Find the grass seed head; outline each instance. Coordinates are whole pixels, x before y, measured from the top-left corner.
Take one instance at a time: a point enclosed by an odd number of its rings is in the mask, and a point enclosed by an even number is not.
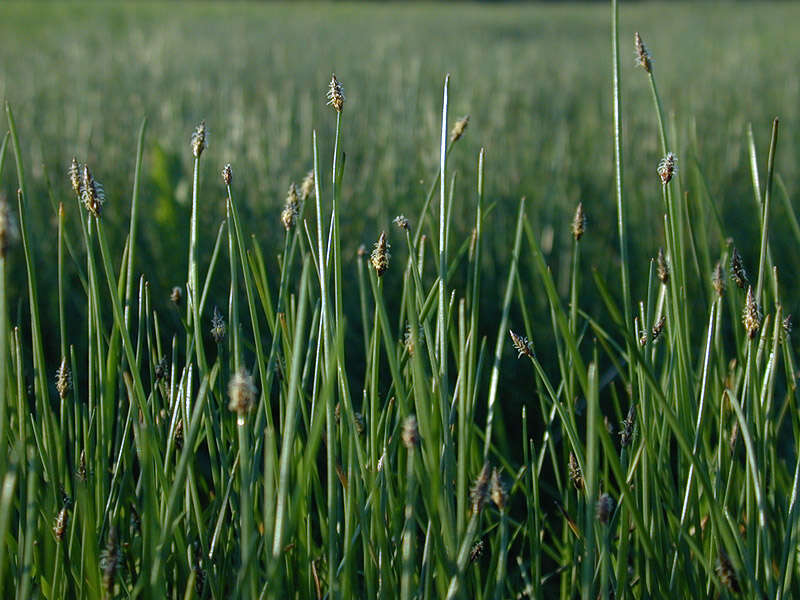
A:
[[[652,73],[652,64],[653,60],[638,31],[634,35],[635,48],[637,63],[640,66],[648,73]]]
[[[181,451],[183,447],[184,437],[184,432],[183,419],[179,418],[175,428],[174,439],[175,446],[178,451]]]
[[[211,331],[212,337],[216,344],[220,344],[224,339],[226,334],[226,325],[223,317],[218,308],[215,306],[211,322],[212,326]]]
[[[303,202],[309,198],[314,194],[315,190],[314,172],[312,168],[306,175],[303,180],[301,184],[301,195]]]
[[[71,185],[73,190],[78,198],[82,198],[81,164],[73,156],[68,172]]]
[[[332,78],[329,84],[329,87],[327,95],[329,105],[333,106],[337,113],[342,113],[345,98],[342,85],[333,73]]]
[[[410,226],[408,218],[401,214],[395,217],[392,222],[400,228],[401,230],[408,231],[410,230]]]
[[[490,467],[488,462],[486,462],[474,483],[470,491],[470,496],[473,512],[479,514],[482,510],[489,500]]]
[[[390,254],[388,250],[390,246],[387,241],[385,231],[382,231],[377,243],[375,245],[370,258],[371,263],[379,278],[388,270],[389,266]]]
[[[66,505],[64,505],[57,514],[54,525],[53,530],[57,541],[61,541],[65,533],[69,518],[68,509]]]
[[[524,355],[532,358],[534,357],[533,346],[532,342],[522,335],[516,333],[509,329],[509,333],[514,347],[518,352],[518,358],[520,358]]]
[[[244,425],[245,416],[254,408],[256,397],[258,391],[254,384],[252,377],[247,371],[242,368],[234,374],[229,383],[228,388],[228,393],[230,400],[228,408],[237,414],[237,424],[240,426]]]
[[[662,315],[653,327],[652,330],[652,341],[655,342],[662,332],[665,325],[666,319],[665,315]]]
[[[577,491],[581,491],[584,487],[584,481],[581,469],[574,453],[570,452],[568,467],[569,469],[569,477]]]
[[[70,369],[65,356],[60,365],[56,371],[56,388],[61,399],[64,399],[71,388],[72,384],[71,370]]]
[[[631,405],[626,418],[622,422],[622,427],[620,433],[619,432],[620,438],[621,446],[625,447],[629,446],[632,440],[635,422],[635,410],[633,405]]]
[[[582,202],[578,202],[571,226],[571,232],[576,242],[581,239],[585,231],[586,220],[582,204]]]
[[[657,266],[656,270],[658,278],[665,286],[668,282],[670,277],[670,271],[668,263],[665,255],[662,248],[659,248],[657,259]]]
[[[490,487],[490,493],[492,500],[500,511],[504,511],[507,505],[508,499],[508,494],[505,483],[504,483],[500,474],[495,467],[492,472]]]
[[[88,165],[84,165],[83,168],[81,188],[81,198],[84,205],[90,214],[98,218],[101,216],[102,208],[105,201],[105,197],[103,187],[93,176]]]
[[[195,129],[191,137],[191,146],[193,155],[195,158],[199,158],[207,146],[207,130],[205,120],[203,120]]]
[[[669,151],[666,156],[660,160],[657,171],[661,179],[662,184],[665,185],[669,183],[677,169],[677,159],[676,155]]]
[[[166,354],[159,361],[156,365],[154,371],[154,375],[157,382],[166,378],[168,371],[168,362]]]
[[[405,420],[403,424],[402,437],[402,441],[406,448],[411,449],[417,446],[420,440],[417,421],[415,415],[410,415]]]
[[[726,285],[724,274],[724,270],[721,261],[717,261],[714,271],[712,275],[712,284],[715,291],[719,297],[723,297]]]
[[[222,175],[223,181],[226,186],[230,186],[232,182],[232,168],[230,163],[227,163],[222,170]]]
[[[597,520],[604,525],[608,523],[615,508],[615,501],[609,494],[603,493],[598,499],[595,507]]]
[[[742,258],[736,247],[734,247],[732,252],[731,261],[731,278],[740,289],[744,289],[745,284],[749,281],[746,271],[744,267]]]
[[[84,449],[82,449],[80,454],[79,461],[79,465],[77,470],[77,474],[79,481],[86,483],[87,479],[86,458]]]
[[[300,203],[296,185],[293,181],[290,185],[288,190],[284,208],[281,214],[281,221],[286,231],[290,231],[295,225],[299,215]]]
[[[451,130],[450,139],[451,142],[455,142],[462,137],[468,125],[470,117],[469,115],[465,115],[465,116],[458,120],[456,122]]]
[[[788,335],[792,332],[792,317],[790,313],[782,320],[782,327],[785,334]]]
[[[723,550],[720,549],[716,564],[715,570],[720,580],[731,593],[739,594],[741,591],[737,575],[730,560]]]
[[[749,286],[745,305],[743,311],[743,323],[749,338],[754,340],[761,326],[762,318],[760,308],[756,300],[751,286]]]
[[[182,290],[178,285],[172,288],[170,295],[170,300],[177,306],[181,305],[182,297]]]

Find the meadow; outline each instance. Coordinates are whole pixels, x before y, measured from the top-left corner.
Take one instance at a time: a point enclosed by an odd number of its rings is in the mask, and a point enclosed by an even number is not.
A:
[[[787,3],[652,3],[612,5],[95,3],[0,4],[0,94],[5,100],[0,160],[0,581],[5,597],[156,598],[518,598],[799,597],[797,556],[800,468],[796,362],[789,313],[797,311],[800,228],[793,203],[800,138],[800,38],[793,34],[800,7]],[[647,48],[633,46],[638,30]]]

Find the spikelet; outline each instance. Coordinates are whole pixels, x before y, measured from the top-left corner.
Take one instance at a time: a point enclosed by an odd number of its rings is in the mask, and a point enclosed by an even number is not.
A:
[[[572,235],[576,242],[581,239],[585,231],[586,219],[583,209],[582,202],[579,202],[576,209],[571,226]]]
[[[720,580],[732,593],[739,594],[741,591],[737,575],[730,560],[723,550],[720,548],[715,570]]]
[[[643,68],[648,73],[652,73],[652,64],[653,60],[647,48],[643,42],[639,32],[635,32],[634,37],[637,64]]]
[[[223,181],[226,186],[230,186],[232,182],[232,168],[230,163],[227,163],[222,170],[222,175]]]
[[[64,535],[68,524],[69,518],[68,509],[65,503],[58,513],[55,520],[53,531],[58,542],[62,541]]]
[[[289,187],[284,208],[281,214],[281,221],[287,232],[295,226],[299,214],[300,204],[296,185],[293,181]]]
[[[452,129],[450,135],[450,140],[452,144],[462,137],[468,125],[470,117],[469,115],[465,115],[465,116],[458,120],[457,120]]]
[[[312,168],[306,175],[303,180],[301,184],[301,197],[304,202],[315,193],[315,187],[314,172]]]
[[[662,248],[659,248],[657,259],[657,266],[656,270],[658,278],[665,286],[668,282],[670,277],[670,271],[669,266]]]
[[[228,407],[231,411],[237,413],[237,424],[240,426],[244,425],[244,421],[246,414],[252,410],[255,404],[256,396],[258,391],[253,382],[252,376],[247,371],[242,368],[234,374],[229,383],[228,388],[228,393],[230,400]]]
[[[506,508],[508,500],[508,493],[505,485],[497,469],[495,467],[492,472],[490,487],[490,495],[492,500],[499,510],[502,511]]]
[[[70,369],[65,356],[60,365],[56,371],[56,388],[61,399],[64,399],[71,388],[72,384],[71,370]]]
[[[482,510],[489,500],[489,484],[490,476],[489,463],[486,462],[474,483],[470,491],[470,496],[473,513],[479,514]]]
[[[632,440],[635,422],[635,415],[636,415],[633,404],[631,405],[626,418],[622,422],[622,427],[620,433],[620,442],[622,447],[626,447],[630,444]]]
[[[401,230],[408,231],[410,230],[410,226],[408,218],[401,214],[395,217],[392,222],[400,228]]]
[[[481,558],[484,554],[486,550],[486,544],[484,540],[480,539],[471,547],[470,553],[469,562],[472,563]]]
[[[785,334],[788,335],[792,332],[792,317],[790,313],[782,320],[782,327]]]
[[[658,338],[662,332],[665,325],[666,318],[665,315],[662,315],[653,327],[652,330],[652,341],[655,342]]]
[[[327,94],[328,102],[327,104],[332,106],[338,113],[342,112],[345,99],[343,91],[343,87],[334,74],[332,74],[332,78],[329,84],[329,89]]]
[[[712,285],[715,291],[719,297],[723,296],[726,286],[723,267],[721,261],[717,261],[714,271],[712,275]]]
[[[182,300],[182,289],[177,286],[172,288],[170,295],[170,300],[176,305],[180,305]]]
[[[89,165],[83,165],[81,188],[81,199],[86,209],[94,216],[99,218],[101,214],[103,205],[105,201],[105,197],[102,184],[95,180],[88,166]]]
[[[746,271],[744,267],[742,258],[736,247],[734,246],[731,257],[731,278],[740,289],[744,289],[745,284],[749,281]]]
[[[571,451],[570,453],[568,466],[569,470],[569,477],[577,491],[581,491],[584,487],[584,481],[581,469],[577,461],[575,454]]]
[[[211,324],[212,324],[211,333],[213,339],[216,344],[220,344],[224,340],[226,333],[226,327],[224,319],[218,308],[216,306],[213,312]]]
[[[84,449],[82,449],[80,454],[79,461],[79,465],[76,473],[78,478],[82,482],[86,482],[87,480],[86,458]]]
[[[363,259],[367,254],[367,250],[366,245],[362,244],[358,247],[357,251],[357,255],[358,259],[363,260]]]
[[[377,243],[375,245],[370,258],[371,263],[379,278],[388,270],[389,266],[390,254],[388,250],[390,246],[387,241],[385,231],[382,231]]]
[[[677,170],[677,159],[676,155],[669,151],[667,154],[659,163],[657,171],[660,177],[662,184],[665,185],[670,181]]]
[[[207,130],[205,120],[203,120],[195,129],[191,137],[191,146],[193,155],[195,158],[199,158],[207,146]]]
[[[179,418],[175,428],[174,439],[175,446],[178,451],[181,451],[183,447],[184,437],[184,432],[183,419]]]
[[[81,180],[82,166],[73,156],[68,172],[71,185],[74,192],[79,199],[82,199],[82,178]]]
[[[518,358],[520,358],[524,355],[532,358],[534,357],[533,346],[532,342],[527,339],[526,337],[509,330],[509,333],[514,347],[518,352]]]
[[[608,523],[615,507],[615,501],[609,494],[603,493],[597,500],[595,508],[597,520],[604,525]]]
[[[410,415],[404,420],[402,434],[402,441],[406,448],[411,449],[415,447],[419,444],[419,436],[417,420],[415,415]]]
[[[755,338],[760,328],[762,319],[760,308],[753,294],[752,286],[748,287],[747,299],[743,311],[743,323],[748,336],[751,340]]]
[[[168,362],[166,354],[159,361],[156,365],[154,370],[154,374],[156,381],[159,381],[166,378],[168,371]]]

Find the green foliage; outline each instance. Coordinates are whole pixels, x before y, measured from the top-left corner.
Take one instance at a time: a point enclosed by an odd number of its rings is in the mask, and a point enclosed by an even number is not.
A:
[[[677,66],[687,50],[659,14],[659,29],[644,40],[660,52],[649,74],[626,61],[629,22],[656,23],[652,5],[632,8],[620,25],[613,1],[611,62],[607,57],[608,8],[516,7],[500,10],[419,6],[415,29],[382,7],[368,8],[368,61],[344,25],[351,7],[325,7],[316,18],[290,6],[186,6],[198,19],[173,33],[179,9],[159,7],[53,6],[65,22],[89,20],[80,42],[50,39],[51,27],[17,4],[0,7],[3,22],[30,26],[30,43],[64,45],[70,64],[53,73],[59,92],[34,86],[12,59],[3,63],[5,94],[29,100],[4,104],[8,131],[0,146],[0,189],[8,189],[10,219],[0,219],[0,581],[4,597],[157,598],[503,598],[800,597],[797,557],[800,466],[795,354],[787,315],[800,233],[790,194],[795,151],[791,90],[748,108],[791,111],[782,125],[723,128],[704,113],[739,119],[747,98],[710,73],[737,71],[741,90],[760,79],[740,63],[775,58],[776,43],[734,13],[725,23],[745,33],[733,43],[740,61],[709,66],[701,92],[725,102],[693,106],[695,80]],[[107,201],[98,215],[85,211],[96,184],[81,167],[76,196],[62,170],[73,154],[106,184]],[[343,112],[323,108],[327,57],[341,59],[346,98]],[[281,225],[278,210],[289,180],[300,180],[313,164],[314,184]],[[259,15],[271,14],[272,54],[249,53]],[[203,115],[211,126],[207,150],[190,143],[190,131]],[[728,277],[735,255],[732,234],[750,279],[740,288]],[[469,32],[498,29],[488,49],[461,43]],[[684,108],[699,116],[686,122],[663,111],[685,89]],[[579,199],[590,217],[584,228],[566,226]],[[450,136],[458,115],[473,114],[464,137]],[[459,54],[440,96],[439,79],[458,42]],[[124,64],[126,76],[107,82],[100,67]],[[678,171],[655,167],[670,151],[679,156]],[[65,138],[46,145],[36,132],[60,131]],[[422,61],[432,37],[445,51]],[[406,227],[390,223],[399,211],[412,216]],[[699,40],[698,30],[675,28],[685,40]],[[182,288],[173,305],[166,301],[172,285]],[[384,230],[389,244],[369,252]],[[124,99],[149,115],[141,122]],[[724,275],[711,281],[717,260]]]

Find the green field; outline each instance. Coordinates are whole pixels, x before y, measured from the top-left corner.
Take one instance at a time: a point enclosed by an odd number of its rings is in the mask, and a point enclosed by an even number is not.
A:
[[[339,3],[1,3],[0,11],[0,198],[11,207],[0,234],[0,596],[23,598],[518,598],[788,597],[799,596],[800,468],[796,357],[787,314],[800,312],[800,225],[794,211],[800,155],[800,5],[789,3],[622,3],[619,22],[620,162],[615,161],[612,7],[605,4]],[[319,189],[306,198],[290,228],[280,222],[288,187],[315,167]],[[86,212],[92,179],[81,179],[78,199],[67,172],[75,156],[106,188],[101,216]],[[445,132],[466,114],[470,124],[440,162],[444,86],[448,96]],[[386,230],[392,255],[385,275],[368,253]],[[637,63],[633,39],[638,30],[654,58],[652,77]],[[325,105],[332,72],[344,85],[344,112]],[[668,150],[677,154],[677,175],[663,186],[656,169]],[[571,224],[579,201],[586,215],[585,235],[576,241]],[[207,145],[193,156],[192,133],[205,120]],[[69,390],[53,378],[63,358],[72,370]],[[671,273],[660,281],[655,259],[662,247]],[[736,248],[750,277],[737,288]],[[410,218],[409,233],[391,223],[399,213]],[[234,181],[226,187],[220,171],[230,162]],[[183,290],[177,308],[169,298],[175,285]]]

